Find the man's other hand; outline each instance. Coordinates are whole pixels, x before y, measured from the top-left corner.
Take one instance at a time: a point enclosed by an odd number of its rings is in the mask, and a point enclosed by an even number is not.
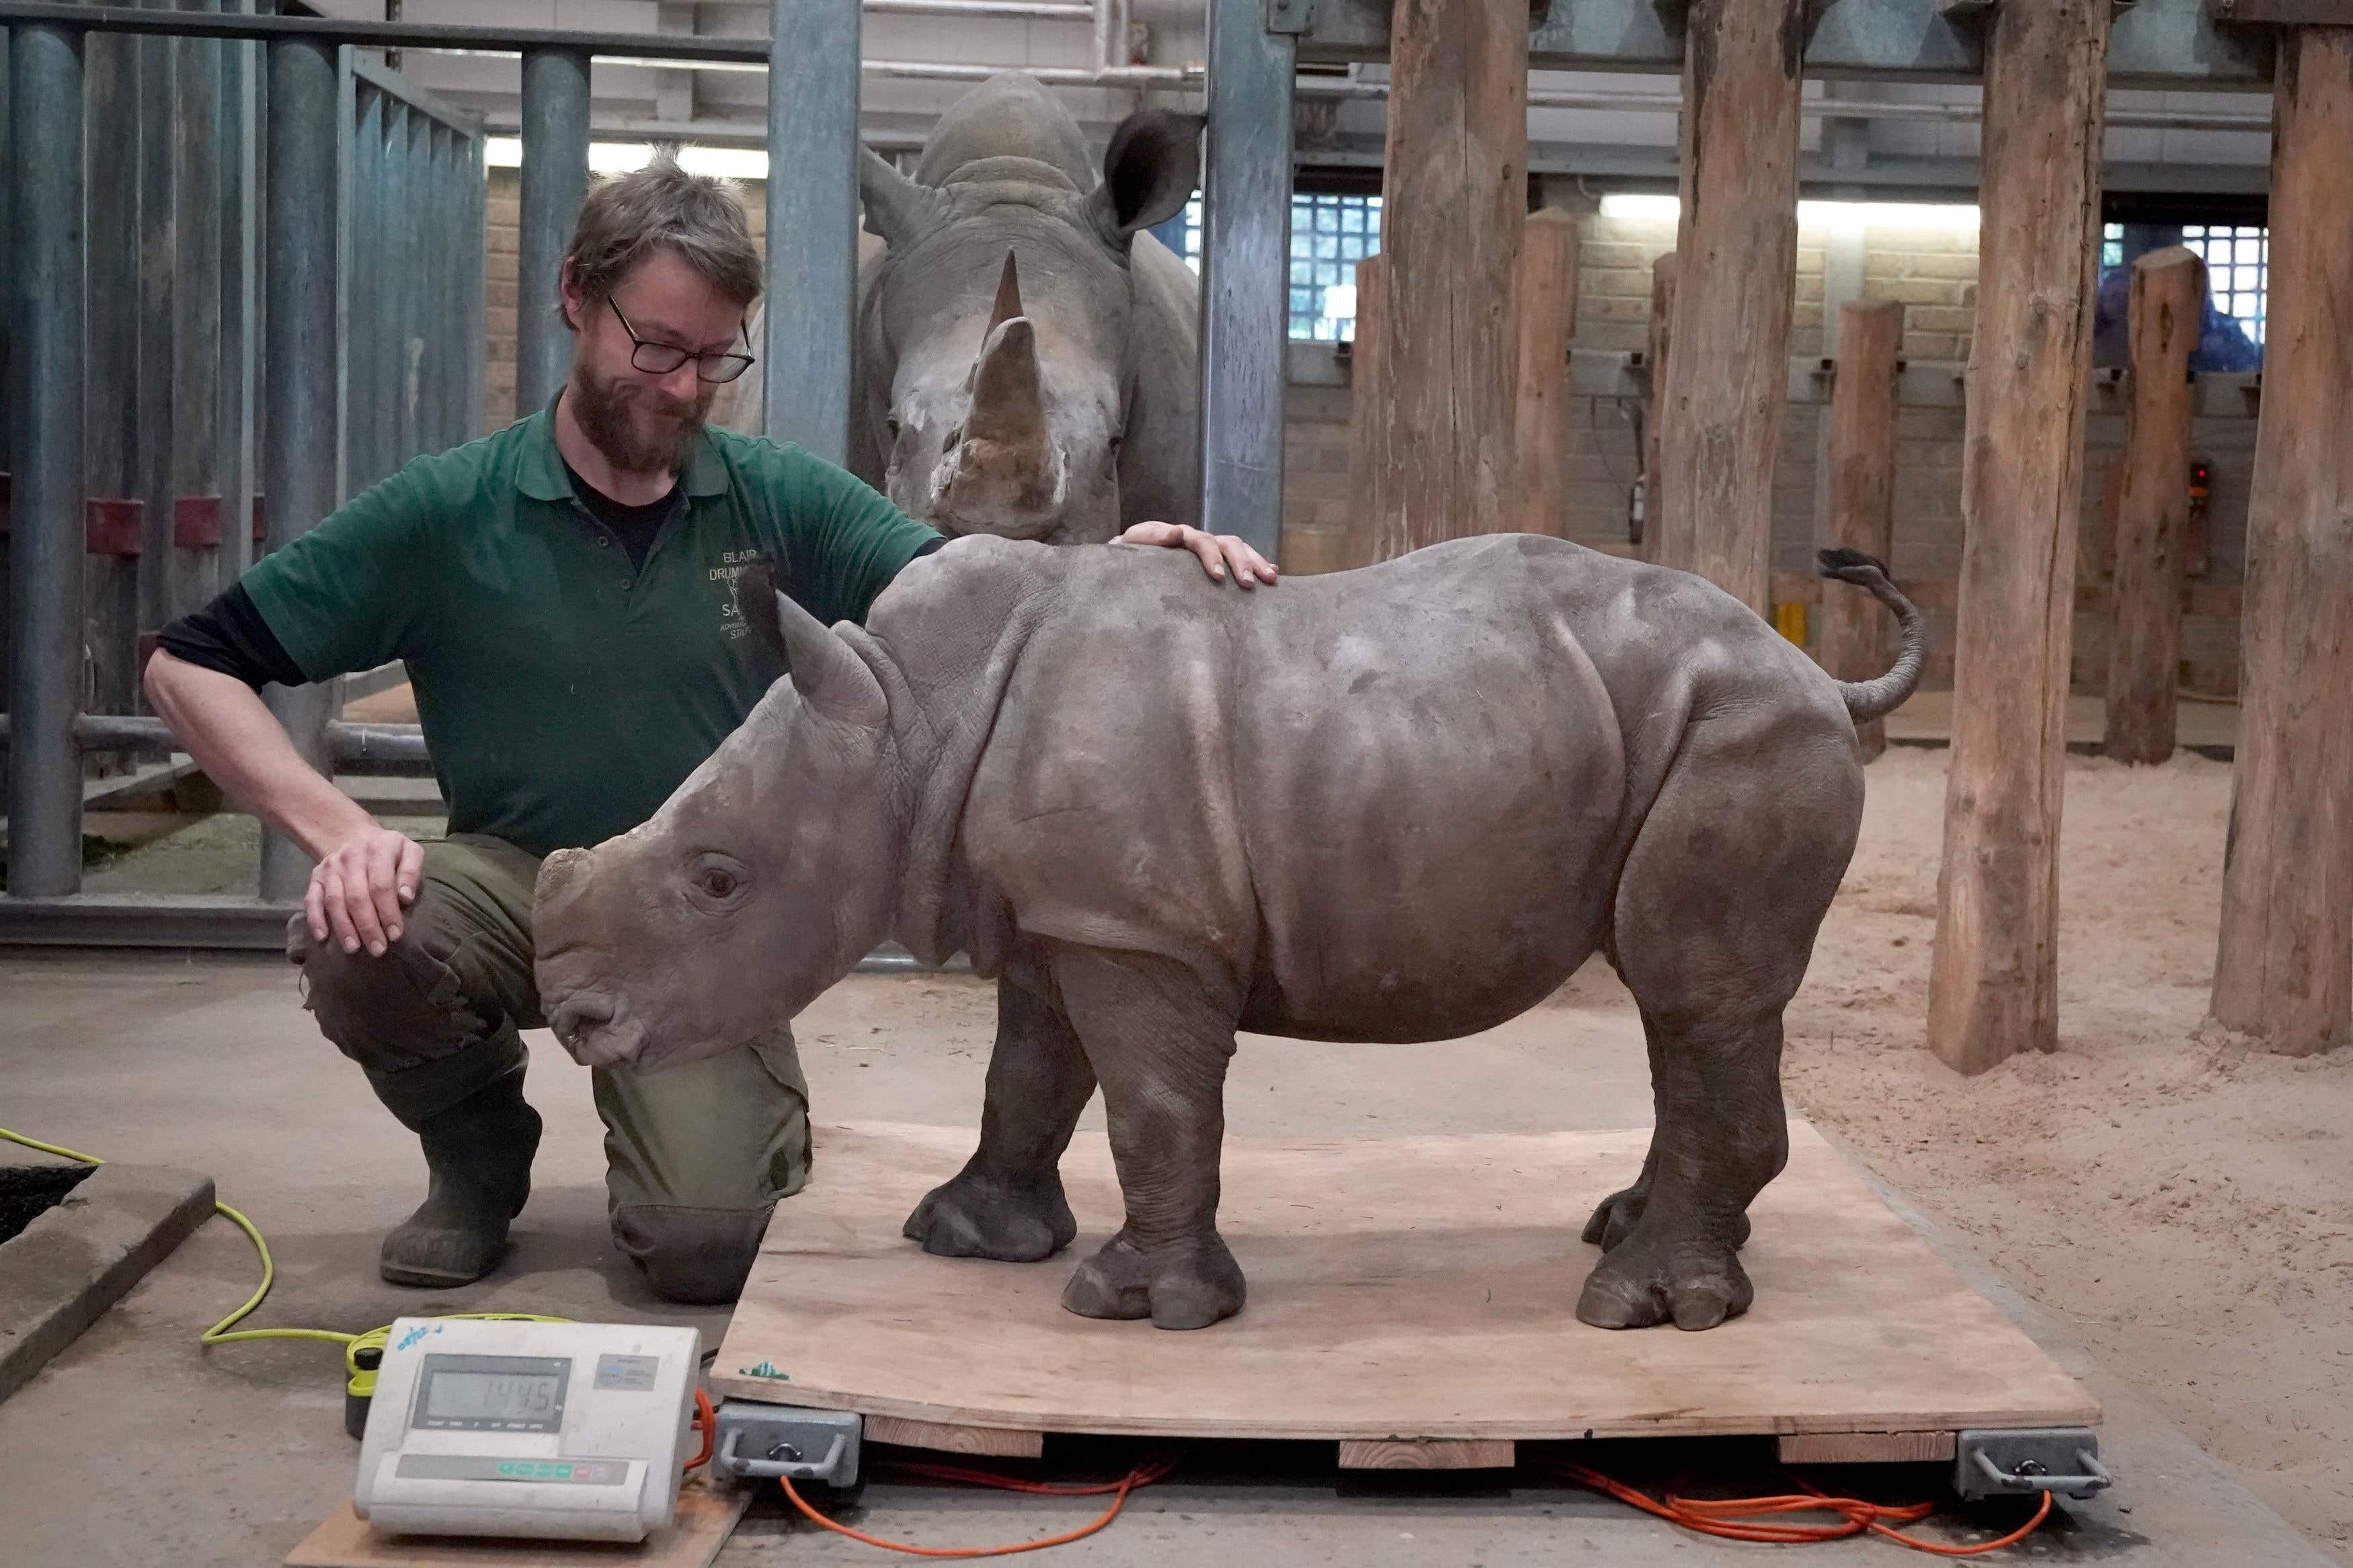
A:
[[[421,874],[422,848],[414,839],[371,823],[336,844],[315,866],[304,900],[310,932],[314,941],[324,942],[332,934],[348,954],[365,947],[371,955],[381,956],[402,933],[404,912],[416,900]]]
[[[1254,588],[1261,582],[1271,584],[1277,581],[1278,569],[1239,536],[1212,535],[1192,526],[1148,521],[1133,526],[1121,535],[1119,542],[1142,545],[1188,549],[1200,560],[1207,574],[1213,579],[1223,583],[1229,575],[1245,588]]]

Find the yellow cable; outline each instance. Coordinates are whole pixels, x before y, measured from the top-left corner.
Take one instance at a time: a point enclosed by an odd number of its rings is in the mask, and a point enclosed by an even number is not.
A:
[[[377,1373],[359,1366],[357,1357],[367,1349],[381,1350],[389,1340],[390,1324],[356,1334],[314,1329],[290,1328],[230,1331],[260,1306],[275,1284],[274,1262],[266,1241],[255,1225],[240,1211],[216,1200],[215,1210],[236,1225],[252,1242],[262,1266],[262,1282],[246,1302],[199,1336],[200,1346],[265,1340],[311,1340],[344,1345],[348,1393],[372,1396]],[[106,1163],[98,1157],[0,1128],[0,1139],[67,1159],[95,1166]],[[448,1316],[479,1320],[565,1322],[572,1320],[525,1313],[484,1312],[451,1314]]]

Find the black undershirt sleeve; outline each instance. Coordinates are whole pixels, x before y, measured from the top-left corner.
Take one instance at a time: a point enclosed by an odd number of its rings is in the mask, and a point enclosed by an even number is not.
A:
[[[299,687],[307,678],[284,647],[241,584],[234,584],[204,607],[167,625],[158,635],[158,645],[177,659],[232,676],[257,690],[269,682]]]

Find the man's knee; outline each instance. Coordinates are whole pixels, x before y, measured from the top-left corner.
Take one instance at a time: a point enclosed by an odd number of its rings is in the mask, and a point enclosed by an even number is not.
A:
[[[346,952],[338,942],[312,940],[304,916],[297,913],[289,924],[288,955],[303,972],[304,1005],[313,1014],[323,1035],[345,1055],[374,1072],[398,1072],[437,1061],[480,1041],[497,1029],[501,1019],[469,998],[455,970],[435,952],[432,935],[417,921],[382,956]]]
[[[724,1209],[661,1205],[624,1205],[613,1211],[612,1228],[617,1244],[644,1273],[653,1291],[665,1300],[683,1304],[706,1305],[731,1302],[739,1296],[765,1235],[773,1208]]]

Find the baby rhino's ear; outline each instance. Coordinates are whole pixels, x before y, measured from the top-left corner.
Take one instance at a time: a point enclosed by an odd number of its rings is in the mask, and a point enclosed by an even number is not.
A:
[[[780,596],[770,564],[764,560],[748,565],[733,583],[737,609],[742,618],[771,656],[779,673],[790,673],[790,658],[780,618],[778,600]]]

